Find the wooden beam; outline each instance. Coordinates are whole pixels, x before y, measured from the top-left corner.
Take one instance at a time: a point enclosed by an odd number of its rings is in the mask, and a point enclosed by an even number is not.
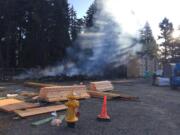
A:
[[[40,88],[47,87],[57,86],[58,85],[51,84],[41,83],[29,82],[25,82],[24,85],[30,87]]]
[[[107,99],[115,99],[116,98],[124,100],[133,100],[137,99],[137,97],[131,96],[124,94],[109,92],[104,92],[88,90],[88,94],[89,93],[91,97],[98,98],[104,98],[102,97],[107,96]]]
[[[14,112],[21,117],[25,118],[23,117],[25,117],[37,115],[51,112],[63,110],[65,110],[68,108],[64,105],[53,105],[55,106],[51,106],[43,107],[35,108],[23,110],[15,110]]]

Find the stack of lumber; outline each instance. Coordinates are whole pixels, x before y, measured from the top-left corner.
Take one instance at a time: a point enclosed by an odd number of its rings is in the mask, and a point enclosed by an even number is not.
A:
[[[2,99],[4,100],[0,100],[0,109],[4,111],[11,112],[13,112],[15,110],[21,109],[32,108],[40,106],[38,105],[40,104],[28,103],[21,100],[15,99]]]
[[[98,98],[104,98],[102,97],[107,96],[107,99],[114,99],[117,98],[115,99],[129,100],[136,100],[137,98],[138,97],[131,96],[124,94],[119,93],[105,92],[96,91],[88,90],[88,94],[89,93],[91,97]]]
[[[41,83],[29,82],[25,82],[24,85],[30,87],[40,88],[45,87],[50,87],[55,86],[57,85],[51,84]]]
[[[74,85],[70,86],[61,86],[47,87],[41,88],[40,91],[39,98],[49,102],[64,101],[68,100],[67,97],[71,92],[72,94],[72,91],[76,93],[78,99],[85,99],[90,97],[86,90],[86,86],[84,85]]]
[[[112,83],[109,81],[99,81],[97,82],[90,82],[89,89],[95,91],[103,91],[101,92],[106,91],[110,91],[114,89]]]
[[[23,110],[18,110],[14,111],[18,116],[19,114],[19,116],[24,118],[25,117],[37,115],[51,112],[63,110],[65,110],[68,108],[64,105],[53,105],[55,106],[51,106],[43,107],[35,108]]]

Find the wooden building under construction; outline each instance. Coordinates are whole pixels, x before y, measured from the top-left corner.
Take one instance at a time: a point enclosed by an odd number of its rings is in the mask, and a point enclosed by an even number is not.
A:
[[[156,58],[149,57],[148,55],[143,55],[145,56],[137,56],[129,60],[129,62],[127,64],[127,77],[131,77],[135,78],[140,77],[150,76],[158,69],[159,65],[158,59]]]

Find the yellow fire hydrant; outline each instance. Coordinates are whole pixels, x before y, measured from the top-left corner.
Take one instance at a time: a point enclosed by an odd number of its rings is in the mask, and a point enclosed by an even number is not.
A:
[[[77,101],[77,97],[75,93],[73,91],[71,94],[67,96],[68,100],[69,101],[64,104],[68,107],[65,120],[66,120],[68,127],[74,128],[75,126],[75,124],[78,120],[77,114],[76,110],[78,109],[80,105],[78,99]]]

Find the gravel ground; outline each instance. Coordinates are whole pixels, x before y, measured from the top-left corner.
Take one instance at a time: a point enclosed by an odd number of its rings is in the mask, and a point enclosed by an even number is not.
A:
[[[51,115],[49,114],[31,117],[25,119],[13,120],[14,114],[0,113],[0,135],[180,135],[180,89],[176,90],[172,90],[167,87],[158,87],[152,86],[148,83],[143,81],[137,81],[136,83],[126,84],[116,82],[114,85],[116,90],[127,94],[139,97],[140,101],[124,101],[116,100],[108,101],[108,112],[111,117],[111,122],[102,122],[96,121],[96,117],[100,112],[102,103],[102,99],[93,99],[85,100],[81,101],[80,113],[81,113],[79,122],[77,124],[75,129],[71,129],[67,128],[65,122],[59,127],[53,127],[48,123],[37,127],[33,127],[29,124],[40,119],[49,117]],[[13,90],[21,89],[26,89],[21,86],[17,85],[12,85],[7,88]],[[0,91],[4,91],[1,88]]]

